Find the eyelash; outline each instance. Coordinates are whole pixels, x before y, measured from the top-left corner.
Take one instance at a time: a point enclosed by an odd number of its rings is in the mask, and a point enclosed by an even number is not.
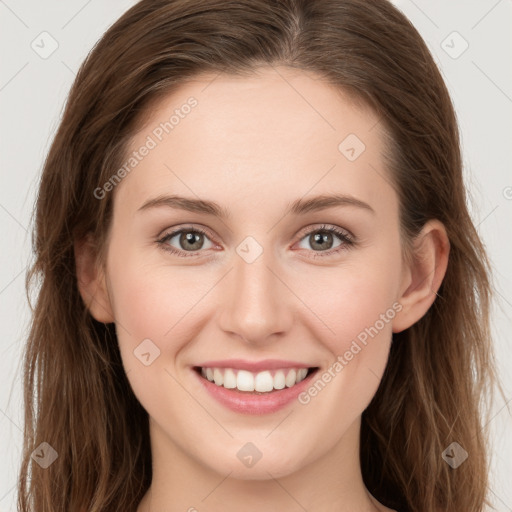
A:
[[[338,247],[325,251],[309,251],[313,253],[313,258],[331,256],[341,251],[349,249],[356,243],[352,235],[345,231],[333,226],[322,225],[321,227],[312,229],[302,235],[299,241],[314,233],[331,233],[336,235],[342,242]],[[199,233],[209,238],[213,238],[206,231],[198,227],[185,227],[165,234],[162,238],[158,239],[157,243],[161,245],[162,249],[182,257],[187,257],[196,256],[200,251],[190,252],[192,251],[182,251],[170,246],[167,242],[175,236],[183,232],[190,233]]]

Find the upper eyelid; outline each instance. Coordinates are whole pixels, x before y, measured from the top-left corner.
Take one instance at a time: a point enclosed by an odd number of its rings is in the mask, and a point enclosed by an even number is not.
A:
[[[167,228],[161,231],[157,238],[160,239],[165,238],[171,235],[174,236],[179,233],[185,231],[194,231],[203,232],[207,234],[211,234],[211,230],[210,230],[204,226],[200,225],[187,225],[174,228]]]
[[[303,235],[299,236],[301,238],[313,232],[320,231],[332,231],[333,229],[338,230],[344,232],[351,238],[355,238],[353,234],[346,228],[326,223],[320,224],[322,225],[310,227],[305,228],[298,233]]]

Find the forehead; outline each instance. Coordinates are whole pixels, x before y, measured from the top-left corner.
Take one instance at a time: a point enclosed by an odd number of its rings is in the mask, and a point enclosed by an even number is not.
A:
[[[153,104],[146,116],[146,122],[138,136],[157,130],[155,135],[159,138],[158,126],[171,120],[173,136],[188,135],[194,130],[201,131],[203,137],[221,137],[228,132],[232,141],[246,140],[248,135],[254,144],[260,142],[282,144],[283,141],[300,143],[293,135],[312,140],[326,138],[328,143],[342,138],[348,129],[362,138],[369,139],[369,132],[376,126],[378,119],[371,109],[347,92],[329,84],[313,73],[286,67],[262,67],[245,76],[205,73],[188,80],[172,93]],[[187,104],[193,100],[197,105],[190,109]],[[187,117],[187,123],[180,122]]]
[[[145,146],[149,147],[119,188],[129,187],[130,191],[115,191],[132,197],[172,191],[204,196],[214,193],[219,201],[233,202],[233,194],[253,200],[266,194],[279,192],[283,200],[292,200],[304,195],[313,188],[315,193],[331,192],[333,188],[364,196],[364,200],[379,199],[378,186],[385,172],[383,168],[381,128],[375,113],[355,102],[349,95],[330,85],[312,73],[284,67],[267,67],[246,76],[207,74],[196,76],[151,106],[143,125],[131,142],[128,154]]]

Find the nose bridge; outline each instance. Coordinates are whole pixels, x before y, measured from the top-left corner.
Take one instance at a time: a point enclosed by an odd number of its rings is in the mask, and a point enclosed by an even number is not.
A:
[[[276,276],[280,272],[275,270],[278,266],[272,248],[265,248],[252,237],[247,237],[236,249],[236,254],[232,255],[234,268],[229,277],[229,285],[222,303],[221,325],[224,330],[238,335],[248,342],[264,342],[274,334],[282,333],[290,328],[292,315],[289,292]]]

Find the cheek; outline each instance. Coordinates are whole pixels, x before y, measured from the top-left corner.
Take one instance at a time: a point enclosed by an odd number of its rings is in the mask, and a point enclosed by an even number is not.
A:
[[[328,293],[317,293],[311,297],[311,304],[320,317],[325,318],[330,331],[323,329],[323,335],[318,331],[317,338],[329,352],[324,366],[312,381],[310,386],[299,396],[299,402],[306,407],[308,414],[319,424],[333,424],[332,437],[326,436],[324,440],[327,446],[333,437],[340,436],[367,407],[375,395],[387,364],[392,335],[392,320],[395,316],[398,304],[393,293],[395,282],[387,275],[359,274],[355,271],[346,275],[342,285]]]
[[[109,278],[113,297],[113,304],[119,348],[124,368],[133,391],[140,402],[153,416],[158,417],[162,404],[168,402],[169,395],[173,396],[174,403],[187,403],[190,399],[172,377],[176,375],[174,364],[180,352],[197,333],[194,329],[200,329],[200,323],[195,320],[196,309],[194,307],[207,291],[205,283],[192,282],[177,270],[163,269],[159,272],[139,264],[128,256],[111,270]]]
[[[132,352],[147,338],[153,342],[164,357],[155,360],[155,367],[172,361],[178,352],[199,333],[204,322],[197,316],[204,313],[204,309],[208,304],[208,294],[218,278],[213,272],[199,272],[197,267],[175,267],[150,264],[142,260],[140,256],[121,250],[112,252],[109,270],[109,285],[121,353],[127,369],[139,365]]]
[[[399,269],[388,266],[385,271],[379,269],[379,266],[368,264],[341,269],[337,272],[326,275],[324,279],[316,279],[308,284],[307,290],[308,304],[311,308],[322,320],[330,334],[328,342],[333,353],[338,354],[342,353],[349,349],[352,340],[359,339],[363,344],[370,330],[373,338],[382,331],[386,337],[391,331],[391,322],[396,312],[396,302],[399,273]],[[307,291],[305,287],[303,293]]]
[[[162,337],[163,332],[171,328],[175,310],[172,306],[174,301],[178,306],[177,297],[171,287],[164,294],[162,286],[149,275],[142,271],[132,272],[129,267],[125,269],[120,267],[111,275],[111,284],[114,291],[114,312],[117,324],[124,328],[123,333],[129,332],[135,338],[145,337],[158,339]]]
[[[396,250],[383,251],[376,255],[359,261],[349,267],[341,268],[320,280],[312,280],[308,285],[308,304],[323,321],[328,329],[322,329],[323,335],[318,331],[317,337],[328,350],[330,359],[326,363],[330,371],[318,375],[319,380],[323,377],[329,390],[320,392],[323,397],[322,401],[331,402],[335,410],[339,409],[339,397],[343,396],[347,417],[354,417],[362,412],[376,392],[387,363],[392,336],[392,320],[402,306],[397,302],[400,273],[399,245]],[[323,388],[323,384],[319,383],[309,396],[304,397],[305,402],[313,399],[317,392]]]

